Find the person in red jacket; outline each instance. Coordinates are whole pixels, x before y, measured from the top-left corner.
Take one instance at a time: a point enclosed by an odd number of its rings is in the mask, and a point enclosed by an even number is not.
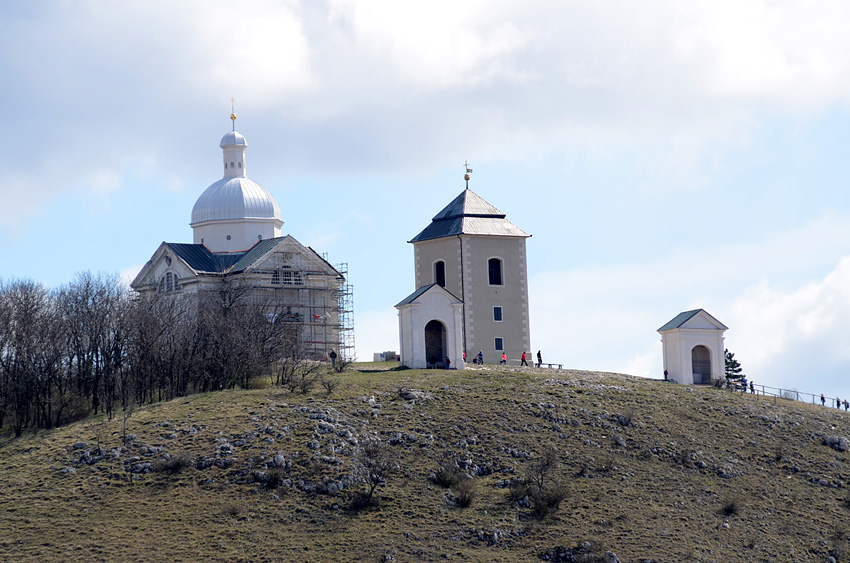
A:
[[[525,350],[522,354],[521,359],[521,366],[528,366],[526,359],[526,353]]]

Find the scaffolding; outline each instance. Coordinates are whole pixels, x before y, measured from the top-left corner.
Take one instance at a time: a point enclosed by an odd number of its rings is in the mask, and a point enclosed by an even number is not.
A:
[[[354,311],[353,286],[348,280],[348,263],[340,263],[335,265],[335,269],[341,274],[344,280],[338,290],[339,316],[339,347],[342,358],[346,361],[354,361],[355,357]]]
[[[348,263],[342,263],[332,267],[324,254],[320,256],[325,268],[316,268],[315,257],[311,259],[299,252],[281,250],[273,252],[261,265],[247,273],[255,300],[271,307],[275,315],[285,321],[299,324],[301,339],[308,356],[314,359],[327,359],[333,349],[342,360],[352,361],[354,354],[353,305],[353,286],[347,281]]]

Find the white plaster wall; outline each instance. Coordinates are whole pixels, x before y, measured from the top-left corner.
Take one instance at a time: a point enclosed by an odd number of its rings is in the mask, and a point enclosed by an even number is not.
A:
[[[212,252],[239,251],[246,250],[255,244],[260,238],[265,239],[281,237],[280,221],[275,219],[236,219],[231,221],[217,221],[199,224],[193,227],[193,244],[205,244]],[[231,235],[231,240],[227,240],[227,235]]]
[[[425,326],[432,320],[437,320],[445,324],[447,354],[450,358],[452,367],[458,369],[463,369],[461,341],[461,327],[462,303],[453,300],[441,290],[434,288],[421,296],[416,302],[398,307],[401,357],[401,364],[411,368],[420,369],[428,367],[425,349]]]
[[[688,385],[693,384],[692,351],[696,346],[702,345],[709,349],[711,361],[711,379],[723,378],[725,374],[724,344],[725,340],[723,335],[724,331],[711,326],[710,328],[700,329],[689,328],[685,329],[673,329],[662,332],[662,340],[664,367],[668,372],[668,378],[675,382]]]

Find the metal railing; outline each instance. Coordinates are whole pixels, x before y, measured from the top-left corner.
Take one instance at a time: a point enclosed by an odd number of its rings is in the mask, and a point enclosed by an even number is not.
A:
[[[794,389],[786,389],[757,384],[753,384],[751,391],[748,383],[746,388],[740,388],[736,390],[745,393],[771,397],[775,397],[804,402],[809,402],[810,398],[812,404],[822,403],[826,407],[841,409],[844,405],[844,401],[850,403],[850,398],[846,398],[842,401],[839,397],[828,397],[824,395],[798,391]]]

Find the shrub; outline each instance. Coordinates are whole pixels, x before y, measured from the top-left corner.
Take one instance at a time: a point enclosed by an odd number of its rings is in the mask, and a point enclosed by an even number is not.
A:
[[[552,473],[557,469],[560,464],[557,451],[553,448],[548,448],[538,457],[532,460],[527,472],[527,480],[539,490],[544,488],[549,480]]]
[[[477,485],[473,479],[469,477],[463,477],[452,490],[455,500],[456,505],[460,507],[469,507],[472,503],[477,489]]]
[[[552,514],[558,510],[562,502],[567,496],[567,491],[565,486],[560,483],[550,483],[547,487],[533,491],[528,497],[532,507],[532,514],[538,519],[543,519]]]
[[[152,468],[154,472],[164,472],[170,474],[180,473],[183,469],[194,465],[194,460],[192,454],[188,452],[182,451],[165,457],[157,461]]]
[[[733,498],[726,499],[718,511],[719,514],[726,517],[730,517],[736,515],[740,512],[742,503],[738,497],[731,497]]]
[[[321,380],[321,384],[325,389],[328,396],[330,396],[338,387],[341,381],[337,378],[333,378],[323,377]]]
[[[437,470],[432,474],[431,479],[433,483],[443,488],[451,488],[457,485],[460,480],[460,470],[453,462],[446,460],[441,461]]]
[[[389,476],[400,468],[395,456],[388,445],[375,437],[369,436],[361,439],[359,448],[354,453],[354,468],[352,476],[356,482],[364,483],[369,491],[354,506],[360,505],[365,506],[374,504],[376,501],[373,497],[376,488],[385,483]]]
[[[523,479],[512,479],[508,488],[508,499],[514,502],[520,502],[530,494],[531,489],[528,483]]]

